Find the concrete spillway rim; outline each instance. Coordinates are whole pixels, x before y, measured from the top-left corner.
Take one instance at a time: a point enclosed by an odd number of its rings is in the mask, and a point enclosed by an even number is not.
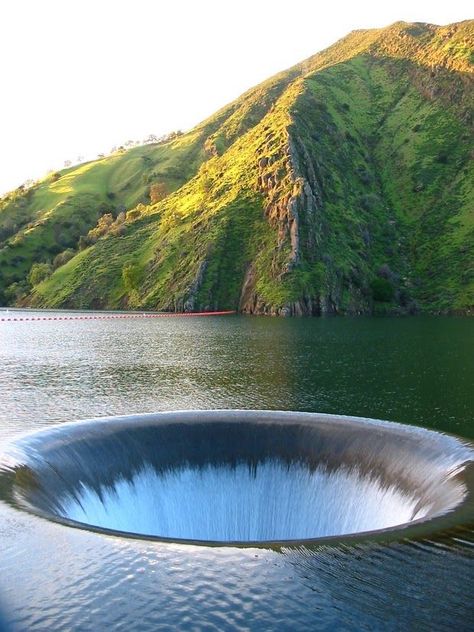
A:
[[[258,541],[216,541],[173,538],[141,534],[100,527],[49,514],[29,505],[17,506],[47,520],[75,528],[110,536],[140,540],[215,547],[264,548],[309,547],[321,545],[334,545],[355,544],[363,542],[386,542],[427,537],[435,533],[464,530],[474,524],[474,446],[467,440],[451,435],[419,427],[368,418],[330,414],[267,410],[225,409],[208,410],[186,410],[108,417],[102,417],[64,423],[26,434],[13,440],[14,451],[25,444],[46,439],[48,435],[57,439],[66,430],[76,434],[88,429],[99,428],[106,424],[109,431],[112,426],[119,428],[128,424],[167,424],[174,422],[181,424],[197,422],[201,423],[238,422],[293,424],[311,423],[345,425],[355,424],[393,435],[412,435],[420,439],[443,441],[446,445],[465,449],[466,459],[451,476],[462,477],[468,492],[463,502],[447,513],[430,518],[423,518],[384,529],[346,534],[292,540]]]

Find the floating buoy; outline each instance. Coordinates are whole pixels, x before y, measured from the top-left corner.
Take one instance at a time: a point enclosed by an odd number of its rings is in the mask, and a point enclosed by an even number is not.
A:
[[[4,317],[0,318],[0,322],[13,322],[36,321],[44,321],[85,320],[102,320],[122,318],[147,318],[170,317],[193,317],[212,316],[231,315],[236,313],[235,309],[227,311],[197,312],[176,313],[170,312],[154,313],[132,314],[119,314],[88,316],[57,316],[53,317],[49,316],[27,317]]]

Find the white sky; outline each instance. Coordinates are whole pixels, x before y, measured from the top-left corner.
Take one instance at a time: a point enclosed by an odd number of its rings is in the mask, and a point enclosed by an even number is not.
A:
[[[159,135],[177,129],[188,129],[257,83],[326,47],[353,29],[385,26],[397,20],[433,22],[439,25],[471,18],[468,0],[237,0],[75,0],[0,0],[0,77],[2,89],[0,104],[0,193],[13,188],[30,178],[37,179],[51,169],[61,168],[66,159],[75,161],[78,156],[89,158],[129,139],[141,139],[152,133]]]

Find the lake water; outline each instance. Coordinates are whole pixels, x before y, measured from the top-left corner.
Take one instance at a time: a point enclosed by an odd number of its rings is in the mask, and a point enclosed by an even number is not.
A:
[[[54,423],[93,417],[181,409],[236,408],[311,411],[380,418],[474,438],[474,319],[440,317],[291,319],[223,316],[215,317],[61,321],[0,322],[0,443]],[[205,547],[127,540],[76,530],[41,519],[0,504],[0,602],[13,630],[99,630],[108,626],[122,630],[229,629],[325,629],[330,630],[469,629],[472,620],[473,532],[465,529],[426,540],[393,542],[389,545],[322,546],[311,549],[274,550],[270,548]]]

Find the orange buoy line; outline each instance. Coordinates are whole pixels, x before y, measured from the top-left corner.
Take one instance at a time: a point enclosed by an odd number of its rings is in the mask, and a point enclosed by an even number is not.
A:
[[[135,318],[180,317],[213,316],[228,315],[235,314],[236,310],[230,311],[197,312],[169,313],[163,312],[159,313],[127,314],[114,314],[87,316],[43,316],[21,317],[0,317],[0,322],[52,321],[81,320],[99,320],[124,318],[128,319]]]

